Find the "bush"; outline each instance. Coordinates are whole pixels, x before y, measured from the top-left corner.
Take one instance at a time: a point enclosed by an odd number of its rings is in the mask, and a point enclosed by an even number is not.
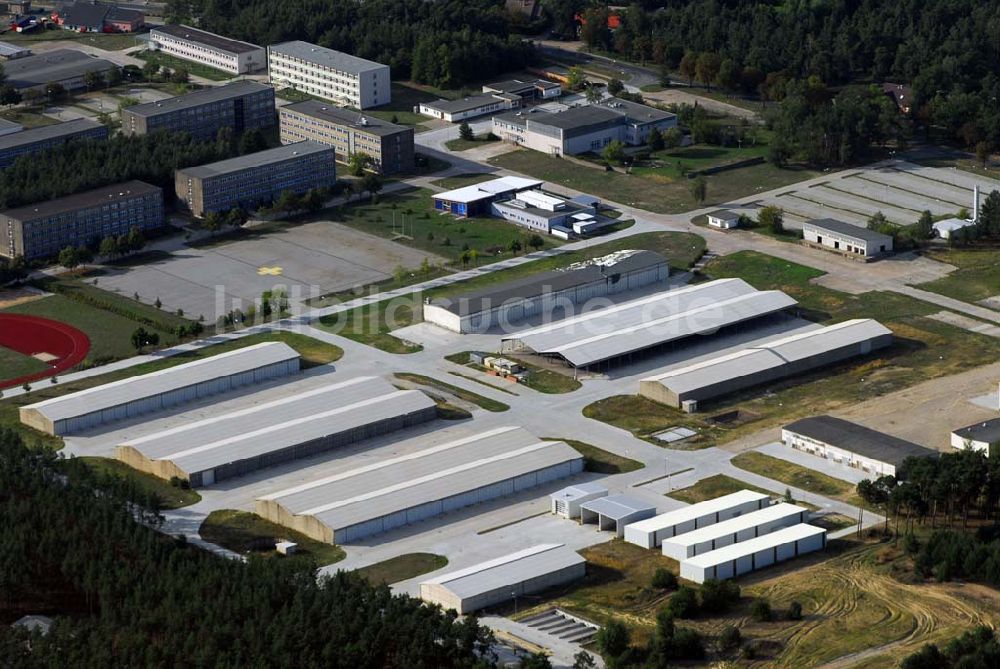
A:
[[[773,614],[771,606],[768,600],[764,598],[759,598],[753,602],[750,608],[750,615],[752,619],[758,622],[770,622],[773,618]]]
[[[705,581],[700,590],[700,606],[702,610],[712,613],[722,613],[730,609],[732,605],[738,602],[740,597],[740,587],[731,581],[722,581],[714,579],[710,579]]]
[[[698,598],[695,590],[687,586],[681,586],[674,595],[671,596],[667,605],[667,611],[676,618],[691,618],[697,615],[698,611]]]
[[[796,621],[803,619],[802,605],[796,601],[792,601],[789,607],[788,614],[788,619]]]
[[[701,659],[705,656],[705,651],[700,634],[695,630],[688,628],[677,628],[674,635],[672,645],[673,655],[679,659],[696,660]]]
[[[665,590],[676,587],[677,583],[677,577],[671,572],[664,568],[657,568],[652,577],[651,582],[651,586],[656,589]]]
[[[722,630],[718,640],[719,648],[724,651],[731,651],[739,647],[742,642],[742,634],[737,626],[729,625]]]

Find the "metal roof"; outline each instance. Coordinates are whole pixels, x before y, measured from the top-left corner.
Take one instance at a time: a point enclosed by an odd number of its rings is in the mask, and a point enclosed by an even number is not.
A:
[[[64,122],[30,128],[11,134],[0,136],[0,151],[61,137],[71,138],[71,136],[102,127],[103,125],[90,119],[81,118]]]
[[[353,74],[359,74],[384,68],[388,69],[388,66],[372,61],[303,41],[290,41],[268,46],[268,51],[299,59],[319,66]]]
[[[679,394],[707,387],[734,379],[753,375],[840,348],[860,343],[879,337],[892,334],[891,330],[871,319],[854,319],[830,326],[822,327],[699,362],[642,379],[643,382],[658,382]]]
[[[829,218],[817,219],[807,221],[803,227],[812,227],[834,233],[860,241],[868,243],[885,244],[891,242],[892,238],[887,235],[845,222]]]
[[[20,45],[8,42],[0,41],[0,56],[7,57],[15,56],[24,53],[30,53],[30,49],[24,47]]]
[[[724,496],[700,502],[643,520],[630,524],[629,527],[635,530],[652,533],[661,530],[711,514],[724,511],[743,504],[758,501],[762,499],[769,499],[768,495],[749,490],[741,490]]]
[[[775,531],[767,534],[686,559],[686,563],[692,566],[707,568],[742,558],[758,552],[796,541],[827,533],[825,529],[803,523]]]
[[[519,177],[507,176],[480,183],[467,186],[452,190],[434,194],[432,198],[453,202],[468,203],[490,198],[520,190],[539,187],[545,182],[538,180]]]
[[[717,218],[724,220],[734,220],[740,218],[740,214],[734,211],[727,209],[719,209],[708,213],[706,217]]]
[[[473,110],[487,105],[494,104],[501,100],[508,99],[507,97],[501,94],[496,94],[489,93],[478,95],[452,100],[439,99],[431,102],[423,102],[419,104],[424,107],[445,113],[459,113]]]
[[[150,37],[155,40],[157,33],[161,33],[200,44],[215,50],[235,54],[240,54],[255,51],[263,50],[263,47],[250,43],[232,39],[185,25],[160,25],[150,30]]]
[[[16,208],[0,211],[0,216],[22,221],[46,217],[98,207],[103,205],[153,193],[160,194],[163,189],[141,181],[134,180],[128,182],[116,184]]]
[[[623,115],[608,107],[593,105],[583,105],[558,112],[529,118],[530,123],[554,127],[566,131],[578,130],[597,125],[623,123]]]
[[[592,482],[586,482],[569,486],[551,494],[549,498],[568,500],[573,500],[593,494],[606,494],[609,490],[600,484]]]
[[[320,480],[262,497],[260,501],[274,501],[292,514],[312,516],[334,531],[418,506],[447,498],[548,467],[583,458],[578,452],[563,442],[541,441],[520,427],[504,427],[343,472]]]
[[[302,141],[199,166],[194,166],[178,170],[179,173],[192,178],[208,178],[260,167],[266,165],[284,162],[306,155],[328,153],[332,164],[334,152],[333,147],[311,140]]]
[[[784,430],[869,458],[898,466],[908,457],[938,457],[938,452],[852,422],[826,415],[802,418],[784,426]]]
[[[657,507],[642,500],[625,495],[614,495],[590,500],[582,503],[579,507],[617,521],[626,519],[636,513],[651,510],[655,513]]]
[[[119,67],[114,63],[105,59],[92,56],[84,52],[71,49],[58,49],[5,62],[6,83],[18,90],[46,84],[52,82],[61,82],[79,77],[90,71],[105,71]]]
[[[1000,440],[1000,418],[995,418],[954,430],[953,433],[963,439],[971,439],[976,441],[980,441],[992,444]]]
[[[795,305],[796,301],[781,291],[757,291],[740,279],[722,279],[711,282],[660,293],[596,311],[591,311],[566,320],[510,335],[504,340],[515,340],[536,353],[560,356],[576,367],[586,366],[672,341],[699,334],[710,333],[727,326],[780,311]]]
[[[280,114],[292,112],[313,118],[334,125],[342,127],[347,126],[355,130],[378,136],[387,136],[407,132],[412,133],[412,128],[395,124],[376,117],[316,100],[306,100],[284,106],[279,109]]]
[[[213,379],[238,373],[297,358],[299,354],[284,342],[264,342],[142,375],[119,380],[63,396],[50,399],[24,407],[35,410],[52,421],[84,415],[139,399],[153,396]]]
[[[786,518],[792,516],[796,516],[807,510],[802,507],[782,502],[763,509],[745,514],[716,523],[685,533],[664,540],[664,542],[683,546],[689,546],[734,534],[743,530]]]
[[[539,577],[570,567],[584,563],[585,559],[577,553],[561,544],[541,544],[424,581],[422,585],[442,585],[455,596],[464,599]]]
[[[194,108],[224,100],[234,99],[266,91],[272,91],[271,87],[252,80],[241,80],[219,86],[210,87],[187,94],[125,108],[128,113],[146,117],[152,117],[162,114],[172,113],[181,110]]]
[[[648,123],[656,123],[667,119],[676,118],[676,114],[647,105],[614,97],[610,97],[600,101],[600,105],[626,117],[629,123],[640,125]]]
[[[658,253],[642,250],[625,250],[565,268],[540,273],[505,283],[497,286],[458,295],[452,298],[443,298],[431,301],[433,305],[441,307],[457,315],[464,316],[496,308],[503,305],[535,298],[546,293],[555,293],[609,279],[614,280],[621,275],[643,270],[654,266],[667,264],[667,259]]]

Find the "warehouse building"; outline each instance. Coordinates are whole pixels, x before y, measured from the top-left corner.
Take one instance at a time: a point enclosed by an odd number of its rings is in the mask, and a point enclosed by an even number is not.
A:
[[[737,543],[758,537],[783,528],[807,522],[810,511],[794,505],[786,503],[779,503],[744,515],[720,522],[664,540],[662,544],[662,554],[680,561]]]
[[[564,518],[569,519],[579,518],[581,514],[580,505],[585,502],[603,497],[607,497],[609,493],[608,489],[596,483],[582,483],[566,487],[550,495],[551,512]]]
[[[319,541],[346,544],[473,505],[516,493],[581,472],[584,460],[578,452],[563,442],[540,440],[521,428],[501,427],[490,431],[360,467],[258,499],[255,505],[256,512],[264,518],[299,531]]]
[[[558,270],[541,273],[486,289],[462,294],[452,298],[435,299],[423,305],[423,319],[451,331],[461,333],[478,333],[540,315],[549,320],[555,313],[572,311],[573,307],[594,298],[615,294],[666,281],[670,275],[667,259],[655,252],[624,250]]]
[[[433,195],[434,206],[435,210],[463,217],[471,217],[490,214],[492,203],[498,200],[511,197],[523,191],[538,188],[542,185],[542,181],[520,177],[507,176]]]
[[[106,33],[134,33],[145,26],[145,17],[141,11],[115,5],[101,3],[96,0],[84,0],[59,6],[51,13],[52,20],[63,29],[79,32]]]
[[[7,133],[0,137],[0,169],[11,166],[20,156],[31,155],[46,150],[59,147],[70,141],[90,139],[99,140],[107,139],[109,135],[108,126],[89,119],[78,119],[70,121],[21,130],[15,133]]]
[[[675,369],[640,380],[639,394],[655,401],[692,412],[697,411],[699,402],[723,396],[750,387],[809,372],[818,368],[831,365],[887,347],[893,342],[892,331],[872,319],[854,319],[830,326],[818,328]]]
[[[711,579],[722,580],[734,578],[753,571],[812,552],[824,549],[826,545],[826,530],[807,524],[799,524],[772,532],[757,538],[734,544],[680,561],[680,577],[699,584]]]
[[[418,390],[397,390],[386,381],[373,377],[360,377],[349,381],[332,384],[277,400],[256,404],[250,408],[223,414],[129,441],[116,449],[117,458],[137,469],[169,480],[174,477],[189,481],[197,488],[289,461],[304,458],[436,419],[436,404],[427,396]]]
[[[454,100],[439,99],[435,101],[421,102],[418,107],[419,114],[453,123],[457,123],[488,114],[519,108],[522,103],[521,95],[502,93],[488,93]]]
[[[299,370],[300,355],[286,344],[279,342],[265,342],[142,375],[128,378],[25,406],[20,408],[20,421],[30,427],[52,435],[62,435],[162,410],[185,403],[295,373]]]
[[[158,26],[150,30],[150,48],[186,60],[235,74],[246,74],[262,70],[266,67],[267,62],[265,49],[257,45],[232,39],[184,25],[167,25]]]
[[[622,538],[627,525],[649,518],[656,515],[656,507],[641,500],[625,495],[612,495],[592,499],[580,504],[580,522],[584,524],[595,523],[599,532],[609,530],[614,532],[618,538]]]
[[[69,92],[86,88],[85,75],[90,72],[105,74],[120,67],[116,63],[73,49],[58,49],[4,63],[5,83],[22,93],[32,89],[43,92],[49,83],[58,83]]]
[[[807,243],[863,259],[867,261],[892,252],[894,239],[890,236],[842,221],[827,218],[808,221],[803,226],[803,238]]]
[[[573,234],[580,234],[597,229],[600,224],[596,217],[596,207],[544,192],[538,189],[530,189],[519,193],[509,200],[495,201],[491,207],[491,214],[530,230],[547,234],[561,234],[564,239]]]
[[[370,117],[354,111],[333,106],[314,100],[307,100],[281,107],[279,111],[281,144],[289,144],[306,140],[316,141],[333,147],[339,162],[348,163],[353,154],[364,153],[370,158],[369,169],[385,174],[412,172],[414,168],[414,128],[394,124],[375,117]]]
[[[973,449],[984,453],[988,456],[993,454],[995,449],[1000,448],[1000,418],[984,421],[955,430],[951,434],[951,447],[958,449]]]
[[[874,476],[896,476],[903,462],[910,457],[938,457],[938,452],[869,428],[835,417],[823,415],[804,418],[782,427],[782,441],[788,447],[856,469],[861,470]]]
[[[517,95],[525,102],[540,100],[549,100],[557,98],[562,94],[561,84],[551,81],[540,79],[528,81],[513,79],[487,84],[482,87],[483,93]]]
[[[577,553],[561,544],[540,544],[527,549],[506,555],[425,581],[420,584],[420,597],[425,601],[442,606],[445,610],[454,609],[460,616],[498,604],[510,602],[514,599],[583,578],[586,572],[586,560]]]
[[[630,524],[625,528],[624,539],[628,542],[649,549],[659,547],[664,540],[765,508],[770,505],[770,499],[768,495],[749,490],[743,490],[731,494],[697,503],[638,522]]]
[[[0,212],[0,234],[7,242],[0,247],[0,256],[21,257],[30,260],[57,256],[66,246],[78,247],[106,237],[127,235],[134,226],[145,232],[166,226],[162,189],[140,181],[130,181]]]
[[[214,141],[222,128],[229,128],[237,138],[248,130],[265,129],[275,125],[274,90],[270,87],[248,79],[219,86],[207,88],[187,94],[121,109],[122,132],[127,135],[143,135],[159,131],[186,132],[198,141]]]
[[[781,291],[758,291],[741,279],[721,279],[639,298],[598,310],[591,310],[573,317],[506,336],[501,340],[501,352],[524,351],[555,359],[577,369],[628,361],[641,355],[658,352],[669,346],[675,346],[696,335],[714,334],[721,330],[735,330],[747,323],[769,317],[781,317],[785,311],[795,306],[796,301]]]
[[[286,87],[346,106],[362,109],[388,104],[391,100],[390,68],[385,65],[302,41],[291,41],[267,47],[267,54],[270,82],[278,89]]]
[[[271,204],[285,190],[301,195],[312,189],[333,187],[336,182],[335,154],[333,148],[316,142],[304,141],[204,165],[177,170],[175,174],[175,189],[178,199],[196,216],[200,217],[209,212],[223,212],[236,207],[251,210]]]

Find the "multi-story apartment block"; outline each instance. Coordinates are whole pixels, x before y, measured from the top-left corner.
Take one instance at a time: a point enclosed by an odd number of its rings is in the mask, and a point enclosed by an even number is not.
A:
[[[266,67],[266,53],[264,48],[250,43],[235,40],[184,25],[162,25],[150,30],[150,44],[152,48],[173,56],[236,74],[245,74],[261,70]]]
[[[319,101],[309,100],[284,106],[279,110],[280,128],[280,139],[283,144],[290,144],[306,140],[312,140],[334,147],[339,162],[348,162],[351,156],[357,153],[364,153],[371,158],[371,168],[384,174],[392,174],[412,171],[414,164],[414,128],[394,124],[353,111],[329,105]]]
[[[335,153],[332,147],[314,141],[304,141],[209,164],[182,169],[175,172],[175,190],[178,198],[196,217],[211,212],[221,212],[237,207],[251,209],[270,204],[285,190],[301,194],[311,189],[332,187],[336,181]]]
[[[54,256],[67,246],[78,247],[109,236],[125,235],[135,226],[145,231],[162,227],[165,223],[162,189],[140,181],[129,181],[60,198],[0,212],[0,254],[9,257],[22,256],[28,260]]]
[[[390,68],[384,65],[302,41],[291,41],[268,47],[268,62],[270,81],[277,88],[289,88],[342,105],[363,109],[386,104],[391,101],[390,82]]]
[[[8,167],[13,164],[18,157],[35,153],[60,146],[71,140],[88,139],[107,139],[110,134],[106,125],[87,119],[77,119],[71,121],[28,129],[0,136],[0,169]]]
[[[222,128],[231,128],[235,137],[249,130],[266,128],[274,125],[276,121],[274,92],[271,87],[249,80],[243,80],[217,87],[208,88],[184,95],[121,109],[122,133],[130,135],[142,135],[159,131],[186,131],[197,140],[213,140]]]

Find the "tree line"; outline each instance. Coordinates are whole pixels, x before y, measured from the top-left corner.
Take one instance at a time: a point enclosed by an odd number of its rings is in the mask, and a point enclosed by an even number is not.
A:
[[[223,559],[156,532],[158,501],[125,479],[95,472],[77,460],[64,460],[48,450],[29,450],[15,431],[0,429],[0,596],[0,653],[11,666],[272,666],[331,667],[490,667],[490,634],[472,616],[460,622],[455,615],[406,596],[394,596],[386,586],[375,587],[349,572],[316,579],[313,564],[303,557],[287,559],[250,559],[247,563]],[[9,622],[30,611],[56,611],[56,622],[48,636],[9,627]]]

